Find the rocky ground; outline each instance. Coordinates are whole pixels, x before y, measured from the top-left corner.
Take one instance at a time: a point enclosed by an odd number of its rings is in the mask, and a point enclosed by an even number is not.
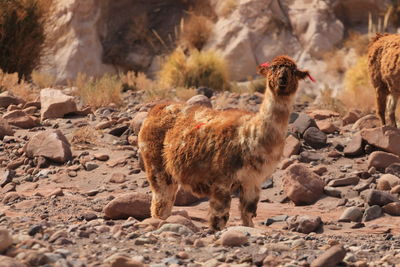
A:
[[[137,152],[137,132],[151,104],[140,104],[140,94],[128,91],[124,96],[126,105],[122,108],[112,107],[100,108],[93,112],[78,107],[75,99],[59,91],[50,89],[41,91],[40,101],[24,103],[6,93],[0,94],[0,139],[0,201],[0,266],[178,266],[314,266],[400,266],[400,229],[399,225],[400,205],[400,130],[380,126],[378,118],[353,110],[344,116],[328,110],[318,110],[302,105],[297,105],[291,119],[283,160],[277,171],[264,183],[255,228],[241,227],[238,209],[238,199],[234,196],[228,228],[214,234],[207,229],[207,199],[198,199],[186,192],[180,191],[171,217],[164,221],[149,218],[150,190],[144,174],[141,170]],[[255,111],[262,100],[262,95],[225,93],[210,99],[215,108],[240,107]],[[210,105],[210,100],[203,96],[196,96],[188,102]]]

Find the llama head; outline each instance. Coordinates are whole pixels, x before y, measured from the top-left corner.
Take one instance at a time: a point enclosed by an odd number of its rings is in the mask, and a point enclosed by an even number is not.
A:
[[[307,77],[314,81],[314,80],[310,75],[308,71],[303,71],[298,69],[296,65],[292,59],[286,56],[278,56],[270,63],[264,63],[258,66],[257,70],[258,74],[262,75],[266,78],[267,86],[272,92],[274,96],[288,96],[293,95],[297,91],[298,85],[298,81]]]

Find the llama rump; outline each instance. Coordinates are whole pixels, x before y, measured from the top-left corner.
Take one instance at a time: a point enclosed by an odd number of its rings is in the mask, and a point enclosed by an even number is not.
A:
[[[179,184],[197,196],[209,198],[210,212],[209,224],[212,229],[217,230],[224,228],[228,220],[232,193],[234,189],[241,189],[239,194],[241,217],[243,225],[253,227],[253,217],[255,217],[262,183],[273,173],[281,157],[287,132],[288,122],[299,80],[310,77],[308,71],[299,70],[293,60],[286,56],[278,56],[270,63],[261,64],[257,69],[258,73],[266,77],[266,87],[264,99],[257,114],[241,110],[232,110],[220,111],[202,106],[189,106],[179,103],[165,103],[156,105],[149,113],[139,133],[138,143],[140,152],[152,191],[151,213],[153,217],[164,219],[170,216]]]
[[[395,112],[400,92],[400,34],[380,34],[378,33],[371,41],[368,48],[368,68],[369,74],[372,84],[376,90],[377,110],[378,115],[383,125],[387,124],[390,126],[397,127],[396,123]],[[388,108],[389,114],[389,122],[386,124],[386,107]]]

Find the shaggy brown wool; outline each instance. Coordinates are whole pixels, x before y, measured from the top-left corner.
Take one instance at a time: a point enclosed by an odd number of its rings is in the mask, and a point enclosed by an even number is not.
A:
[[[377,112],[383,124],[387,124],[396,127],[395,111],[400,93],[400,35],[396,34],[378,34],[370,41],[368,52],[368,68],[371,81],[376,91],[377,107]],[[385,113],[388,106],[389,114],[389,122],[386,123]]]
[[[295,93],[298,87],[298,81],[307,77],[308,71],[299,71],[293,60],[286,56],[279,56],[270,63],[258,66],[258,73],[266,77],[266,89],[263,102],[258,113],[252,113],[241,110],[218,111],[202,106],[187,106],[181,103],[166,103],[157,105],[151,110],[140,131],[138,140],[140,152],[151,188],[153,194],[151,211],[153,217],[165,219],[169,216],[175,199],[175,195],[179,184],[190,190],[199,197],[210,197],[210,225],[213,230],[221,230],[228,222],[232,191],[236,188],[240,188],[240,207],[243,226],[253,226],[252,218],[256,216],[256,211],[261,185],[272,174],[282,155],[289,117],[292,107]]]

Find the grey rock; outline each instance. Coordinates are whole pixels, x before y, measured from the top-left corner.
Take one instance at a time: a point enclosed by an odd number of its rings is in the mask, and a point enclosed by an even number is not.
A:
[[[381,207],[377,205],[374,205],[366,209],[363,215],[362,221],[365,222],[370,221],[374,219],[379,218],[382,214],[382,209]]]
[[[359,208],[355,207],[349,207],[342,213],[339,219],[339,222],[348,222],[352,221],[353,222],[360,222],[363,215],[363,213]]]
[[[371,190],[366,190],[361,193],[362,198],[370,205],[372,206],[374,205],[383,206],[389,203],[399,201],[399,200],[396,196],[386,192],[378,190],[370,189]]]
[[[322,131],[315,127],[310,127],[305,131],[303,136],[305,143],[316,149],[326,146],[327,141],[327,137],[325,133],[322,132]]]
[[[192,235],[195,233],[187,227],[183,225],[179,224],[175,224],[169,223],[161,226],[158,230],[154,231],[154,233],[159,234],[166,231],[171,232],[177,233],[181,235],[187,236],[188,235]]]

